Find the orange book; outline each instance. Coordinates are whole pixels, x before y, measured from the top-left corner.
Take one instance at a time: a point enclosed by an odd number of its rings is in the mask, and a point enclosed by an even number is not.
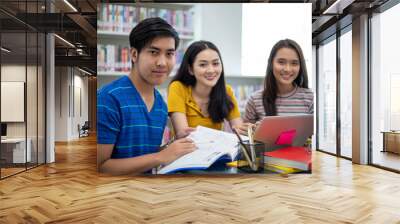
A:
[[[306,147],[287,147],[285,148],[281,148],[274,151],[264,153],[264,163],[268,165],[271,164],[280,166],[284,166],[304,170],[311,170],[311,153],[312,153],[310,149]]]

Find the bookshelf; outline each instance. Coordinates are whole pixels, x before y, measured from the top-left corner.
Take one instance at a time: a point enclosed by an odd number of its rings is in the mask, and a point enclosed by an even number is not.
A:
[[[171,76],[175,74],[182,60],[183,55],[188,45],[192,42],[198,39],[208,38],[207,34],[204,38],[201,33],[208,34],[211,25],[218,27],[202,19],[205,15],[207,18],[206,10],[197,4],[193,3],[146,3],[124,4],[98,4],[98,26],[97,33],[98,43],[97,50],[98,68],[97,72],[98,76],[98,88],[118,78],[123,75],[127,75],[130,70],[129,47],[129,32],[138,22],[145,18],[158,16],[164,19],[168,22],[178,31],[181,40],[180,45],[177,51],[177,62]],[[242,114],[244,111],[245,104],[252,93],[262,88],[264,76],[246,76],[225,74],[226,83],[232,86]],[[171,78],[170,76],[167,81],[158,87],[165,100],[167,95],[167,88]],[[226,36],[221,35],[222,42],[226,42]],[[240,34],[233,33],[232,35],[236,36]]]
[[[193,4],[155,4],[98,4],[98,30],[97,34],[98,38],[97,54],[98,64],[98,71],[99,75],[117,75],[126,74],[130,70],[129,47],[129,34],[132,28],[140,21],[146,18],[153,17],[159,17],[164,19],[172,25],[178,32],[182,41],[177,51],[177,63],[176,70],[182,59],[185,49],[194,38],[193,19],[194,15]]]

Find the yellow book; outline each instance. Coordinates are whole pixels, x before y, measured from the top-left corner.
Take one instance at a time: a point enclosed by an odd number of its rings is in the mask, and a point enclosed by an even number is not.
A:
[[[299,172],[303,171],[303,170],[295,168],[287,167],[278,165],[270,164],[265,164],[264,168],[267,170],[273,171],[278,173],[287,174]]]
[[[239,161],[234,161],[226,163],[227,166],[232,167],[240,167],[247,166],[249,165],[247,161],[243,160],[237,160]]]

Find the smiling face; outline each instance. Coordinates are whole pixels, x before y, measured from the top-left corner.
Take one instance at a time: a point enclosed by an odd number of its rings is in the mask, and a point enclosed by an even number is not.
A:
[[[219,79],[221,75],[222,71],[222,64],[218,53],[214,50],[208,48],[198,53],[192,66],[190,70],[190,74],[195,76],[196,80],[196,85],[200,85],[211,88],[215,86]]]
[[[297,52],[293,49],[284,47],[278,50],[273,60],[273,74],[276,80],[278,86],[284,86],[293,85],[293,81],[296,79],[299,74],[300,68],[300,61]]]
[[[156,86],[162,84],[170,73],[175,65],[176,60],[175,55],[175,42],[174,38],[170,37],[158,37],[142,49],[139,54],[138,54],[136,49],[132,49],[131,55],[135,66],[134,68],[141,79],[141,80],[150,85]]]

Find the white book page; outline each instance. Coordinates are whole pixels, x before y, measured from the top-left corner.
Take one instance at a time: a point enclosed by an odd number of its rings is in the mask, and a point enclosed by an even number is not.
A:
[[[238,149],[237,145],[239,140],[235,134],[221,131],[201,126],[198,126],[195,131],[191,133],[188,137],[192,139],[195,143],[198,148],[202,150],[216,150],[223,151],[232,155],[232,159],[237,155]],[[245,136],[241,136],[242,140],[246,140],[249,139]]]
[[[200,126],[198,126],[195,131],[191,133],[188,137],[193,140],[196,145],[198,149],[191,153],[185,155],[179,158],[178,159],[162,168],[158,173],[162,174],[170,172],[178,169],[187,168],[207,168],[212,164],[219,158],[224,155],[229,155],[232,160],[235,158],[238,153],[238,146],[237,148],[238,140],[234,134],[221,131]],[[244,136],[241,136],[243,140],[248,138]]]
[[[169,173],[169,172],[181,169],[190,168],[206,168],[210,166],[212,164],[220,157],[225,153],[220,151],[204,150],[196,150],[193,152],[185,155],[179,158],[178,159],[162,168],[158,173],[161,174]]]

